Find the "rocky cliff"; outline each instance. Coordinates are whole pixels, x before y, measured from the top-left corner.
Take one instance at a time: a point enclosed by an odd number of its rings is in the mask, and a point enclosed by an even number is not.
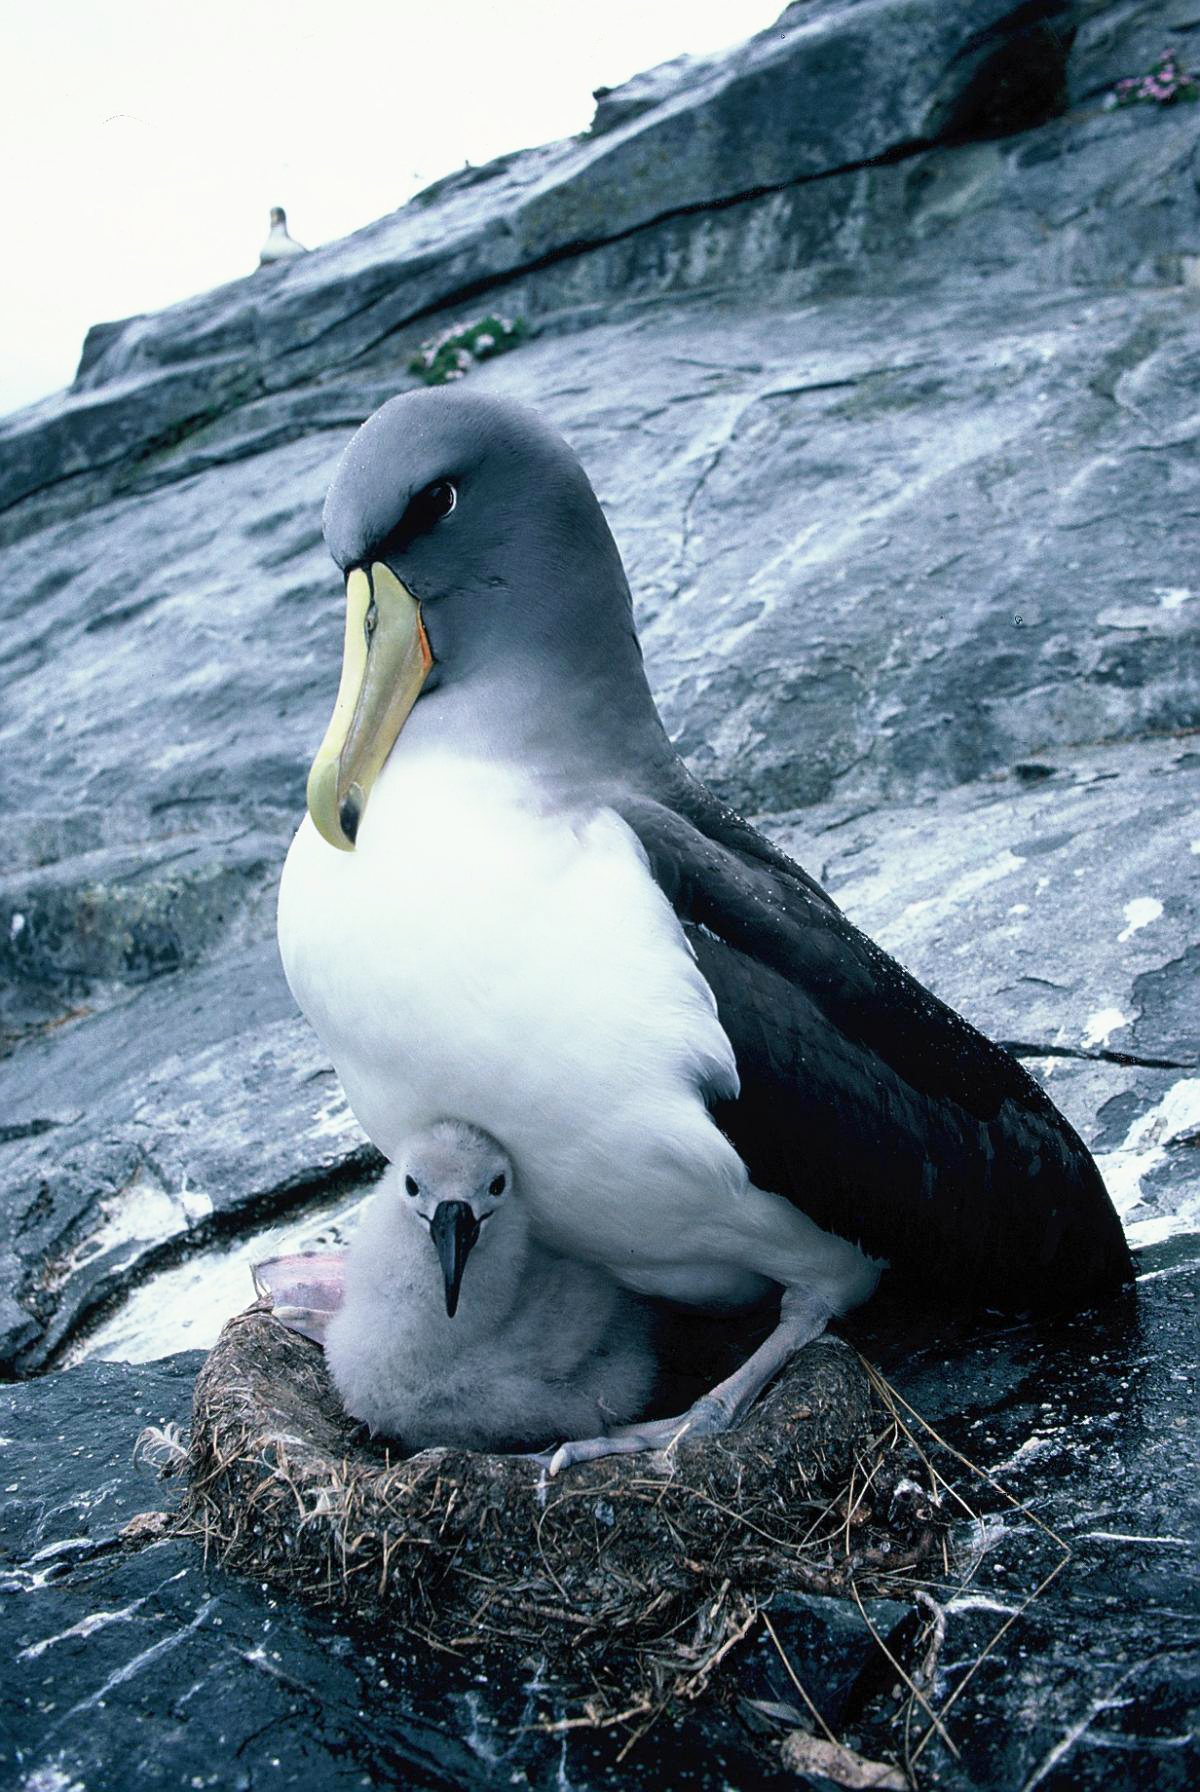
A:
[[[1164,1568],[1187,1479],[1179,1333],[1197,1253],[1200,694],[1198,538],[1200,106],[1109,103],[1114,81],[1145,70],[1168,41],[1200,63],[1200,23],[1186,8],[1132,0],[809,0],[728,57],[678,60],[601,97],[588,134],[445,179],[355,237],[153,315],[93,329],[71,390],[0,423],[0,604],[4,616],[6,865],[0,890],[6,1104],[0,1120],[0,1355],[16,1377],[59,1365],[99,1316],[142,1357],[206,1341],[228,1294],[221,1253],[268,1221],[351,1198],[375,1165],[282,981],[273,944],[274,887],[337,679],[342,590],[319,537],[323,489],[350,430],[404,384],[414,348],[451,321],[496,304],[528,324],[526,345],[468,377],[545,411],[580,452],[609,514],[633,584],[651,678],[670,728],[696,771],[792,847],[857,920],[941,994],[1030,1062],[1094,1148],[1142,1255],[1142,1334],[1092,1340],[1096,1385],[1059,1370],[1039,1390],[1031,1337],[962,1356],[948,1381],[922,1360],[912,1384],[963,1440],[1031,1438],[1077,1528],[1145,1543],[1142,1605],[1183,1606]],[[1108,1719],[1111,1673],[1078,1669],[1076,1604],[1091,1597],[1129,1671],[1119,1698],[1148,1714],[1182,1631],[1102,1606],[1110,1566],[1101,1540],[1041,1636],[1053,1683],[1027,1739],[975,1712],[986,1784],[1124,1783],[1166,1784],[1184,1756],[1158,1720]],[[138,1402],[136,1372],[86,1367],[43,1378],[12,1397],[54,1450],[57,1401]],[[194,1604],[163,1609],[137,1648],[210,1621],[198,1582]],[[21,1495],[24,1557],[53,1544],[59,1519]],[[1072,1473],[1081,1415],[1113,1434]],[[30,1772],[50,1761],[26,1715],[20,1760]],[[87,1764],[64,1731],[63,1772]],[[28,1596],[29,1646],[44,1629]]]

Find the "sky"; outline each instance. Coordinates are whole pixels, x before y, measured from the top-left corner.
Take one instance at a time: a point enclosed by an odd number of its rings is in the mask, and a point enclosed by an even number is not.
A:
[[[309,248],[336,239],[395,209],[424,185],[457,167],[579,132],[591,122],[593,92],[683,52],[706,53],[742,41],[777,18],[785,0],[457,0],[451,5],[375,0],[180,0],[0,0],[0,154],[6,174],[0,282],[0,415],[69,384],[89,324],[151,311],[254,270],[273,204],[286,207],[290,232]]]

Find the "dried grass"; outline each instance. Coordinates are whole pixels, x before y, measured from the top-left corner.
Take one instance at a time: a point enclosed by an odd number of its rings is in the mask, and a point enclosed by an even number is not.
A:
[[[891,1727],[910,1785],[933,1738],[958,1755],[946,1721],[960,1695],[1010,1626],[1050,1585],[1071,1555],[1059,1536],[934,1431],[872,1367],[838,1340],[824,1337],[799,1354],[737,1431],[660,1454],[621,1456],[571,1469],[553,1482],[529,1459],[436,1449],[405,1458],[376,1447],[343,1412],[320,1351],[285,1328],[260,1303],[229,1322],[196,1382],[190,1447],[181,1462],[177,1438],[146,1438],[149,1456],[188,1475],[179,1521],[224,1565],[319,1604],[334,1606],[452,1656],[482,1650],[537,1668],[565,1715],[533,1726],[547,1732],[619,1727],[626,1753],[665,1710],[725,1685],[717,1670],[761,1621],[806,1703],[810,1703],[766,1613],[773,1594],[788,1590],[843,1596],[856,1606],[894,1675]],[[982,1524],[963,1488],[975,1483],[1040,1531],[1062,1553],[939,1700],[946,1603],[971,1582],[980,1558],[954,1560],[950,1535]],[[864,1597],[908,1598],[920,1618],[899,1659],[872,1625]]]
[[[911,1494],[919,1467],[853,1351],[829,1337],[801,1352],[737,1432],[654,1455],[622,1456],[572,1469],[552,1482],[528,1459],[437,1449],[400,1459],[372,1445],[341,1409],[320,1352],[256,1306],[229,1322],[197,1381],[183,1518],[224,1565],[320,1603],[342,1606],[456,1655],[483,1646],[544,1664],[573,1714],[546,1728],[625,1726],[634,1739],[670,1702],[697,1697],[781,1588],[848,1596],[863,1584],[870,1592],[918,1570],[936,1548],[936,1501]],[[909,1489],[900,1520],[886,1521],[896,1488]]]

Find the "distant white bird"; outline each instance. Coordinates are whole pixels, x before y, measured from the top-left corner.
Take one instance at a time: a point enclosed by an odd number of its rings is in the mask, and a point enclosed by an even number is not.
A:
[[[533,1449],[578,1437],[600,1435],[641,1414],[656,1376],[648,1310],[603,1271],[552,1252],[531,1238],[529,1216],[506,1152],[490,1135],[458,1121],[441,1121],[409,1137],[364,1215],[346,1256],[341,1305],[324,1328],[328,1366],[348,1413],[413,1449],[439,1445],[491,1450]]]
[[[270,209],[270,229],[268,237],[260,253],[259,266],[269,265],[308,253],[307,249],[288,233],[285,210],[279,206]]]

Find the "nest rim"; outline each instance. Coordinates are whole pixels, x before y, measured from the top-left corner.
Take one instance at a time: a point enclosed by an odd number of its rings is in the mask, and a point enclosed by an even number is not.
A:
[[[617,1455],[574,1466],[551,1482],[531,1458],[434,1447],[407,1456],[373,1444],[342,1410],[319,1347],[295,1335],[258,1302],[228,1322],[197,1378],[181,1522],[223,1566],[302,1599],[457,1654],[481,1647],[547,1664],[568,1702],[574,1692],[596,1725],[623,1722],[704,1689],[718,1663],[749,1633],[762,1607],[780,1590],[850,1596],[855,1590],[850,1559],[828,1545],[841,1530],[846,1485],[878,1475],[885,1424],[865,1366],[852,1348],[828,1334],[796,1355],[736,1430],[652,1454]]]

